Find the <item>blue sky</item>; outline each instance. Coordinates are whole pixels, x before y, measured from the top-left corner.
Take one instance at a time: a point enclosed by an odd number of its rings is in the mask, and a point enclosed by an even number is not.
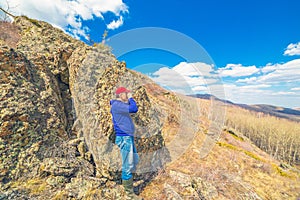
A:
[[[130,0],[92,0],[88,1],[80,0],[73,1],[59,0],[47,0],[43,1],[27,0],[10,0],[11,11],[15,14],[24,14],[30,17],[46,21],[64,30],[74,37],[85,41],[89,36],[92,41],[101,42],[104,30],[108,30],[108,39],[115,37],[129,30],[146,27],[157,27],[162,28],[183,34],[185,39],[176,41],[184,48],[188,45],[184,41],[193,40],[199,44],[211,59],[209,63],[201,58],[191,60],[184,58],[176,52],[169,51],[169,47],[164,50],[144,47],[128,53],[118,58],[126,61],[128,67],[147,74],[160,84],[179,92],[187,92],[184,87],[180,88],[179,79],[184,81],[194,93],[209,93],[221,88],[226,92],[224,98],[237,103],[256,104],[269,104],[293,108],[300,107],[300,6],[300,0],[216,0],[204,1],[188,0],[184,1],[178,0],[156,0],[148,1],[142,0],[138,1]],[[1,1],[0,5],[5,8],[5,1]],[[201,73],[197,72],[199,68]]]

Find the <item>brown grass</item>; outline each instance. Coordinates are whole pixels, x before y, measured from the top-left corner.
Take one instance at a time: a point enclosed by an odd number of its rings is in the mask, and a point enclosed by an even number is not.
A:
[[[206,116],[209,111],[209,100],[200,100],[202,113],[200,126],[201,130],[195,137],[193,142],[182,156],[177,159],[166,166],[165,173],[158,176],[142,191],[141,195],[145,200],[150,199],[168,199],[168,195],[164,189],[166,185],[170,185],[184,200],[187,192],[184,188],[180,188],[178,183],[173,181],[169,174],[171,170],[189,175],[192,177],[201,177],[205,182],[214,186],[218,192],[218,196],[214,199],[296,199],[300,193],[300,183],[299,185],[300,175],[299,170],[291,166],[285,169],[282,168],[279,161],[270,156],[257,147],[239,131],[236,131],[236,126],[224,131],[220,139],[206,158],[200,159],[200,151],[202,143],[206,136],[206,133],[209,122]],[[238,110],[230,109],[228,115],[236,114],[241,117],[245,117],[241,121],[248,117],[255,121],[253,115],[248,113]],[[273,126],[276,121],[264,124],[269,128]],[[285,126],[296,124],[284,120],[279,122],[286,122]],[[257,123],[253,122],[256,130]],[[266,116],[267,118],[272,120],[272,117]]]

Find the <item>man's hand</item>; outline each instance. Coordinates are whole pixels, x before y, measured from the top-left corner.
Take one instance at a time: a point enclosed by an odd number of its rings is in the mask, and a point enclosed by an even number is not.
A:
[[[127,93],[128,100],[130,98],[132,98],[132,94],[131,93]]]

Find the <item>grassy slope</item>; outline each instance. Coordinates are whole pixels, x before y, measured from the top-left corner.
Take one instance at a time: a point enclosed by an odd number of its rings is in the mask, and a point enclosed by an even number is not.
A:
[[[212,199],[252,199],[258,196],[262,199],[296,199],[300,193],[300,173],[298,169],[288,166],[284,169],[280,166],[280,162],[272,158],[267,154],[258,148],[250,141],[242,135],[237,135],[232,132],[224,131],[221,137],[208,156],[203,159],[199,159],[199,150],[205,137],[205,129],[209,123],[206,117],[203,115],[201,121],[202,130],[197,134],[193,142],[182,156],[168,165],[165,170],[150,183],[143,191],[140,195],[146,199],[167,199],[168,197],[165,191],[165,184],[171,185],[176,192],[184,199],[188,199],[189,193],[186,188],[182,188],[179,183],[174,181],[170,175],[171,171],[180,172],[195,177],[201,177],[205,182],[214,186],[218,192],[218,196]],[[205,100],[199,100],[204,107],[209,106],[209,101]]]

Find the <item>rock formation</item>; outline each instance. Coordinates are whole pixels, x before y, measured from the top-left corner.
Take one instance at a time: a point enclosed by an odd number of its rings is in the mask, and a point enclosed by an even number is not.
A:
[[[166,91],[144,76],[126,68],[126,64],[118,61],[111,53],[109,47],[99,44],[92,47],[70,37],[60,30],[44,22],[35,20],[22,16],[15,19],[12,25],[6,23],[1,31],[7,35],[1,38],[0,59],[1,74],[0,131],[1,170],[0,179],[7,198],[27,196],[34,197],[34,193],[30,188],[24,191],[10,190],[10,183],[19,183],[29,181],[36,178],[39,183],[45,181],[46,189],[41,187],[37,199],[48,195],[48,187],[55,188],[59,185],[63,188],[50,195],[54,197],[67,195],[78,198],[88,195],[88,190],[99,190],[98,187],[115,187],[115,183],[120,182],[120,161],[119,152],[114,142],[110,111],[109,100],[113,98],[116,87],[123,85],[134,91],[134,98],[138,101],[139,110],[138,115],[134,116],[137,132],[136,140],[139,153],[142,154],[137,177],[146,184],[167,162],[171,161],[171,156],[165,143],[169,131],[162,131],[166,125],[179,126],[181,108],[176,95]],[[122,189],[120,185],[113,190],[99,195],[122,195]],[[9,36],[12,29],[16,39],[12,42]],[[86,182],[86,188],[78,186],[79,182]],[[173,106],[172,113],[168,107]]]

